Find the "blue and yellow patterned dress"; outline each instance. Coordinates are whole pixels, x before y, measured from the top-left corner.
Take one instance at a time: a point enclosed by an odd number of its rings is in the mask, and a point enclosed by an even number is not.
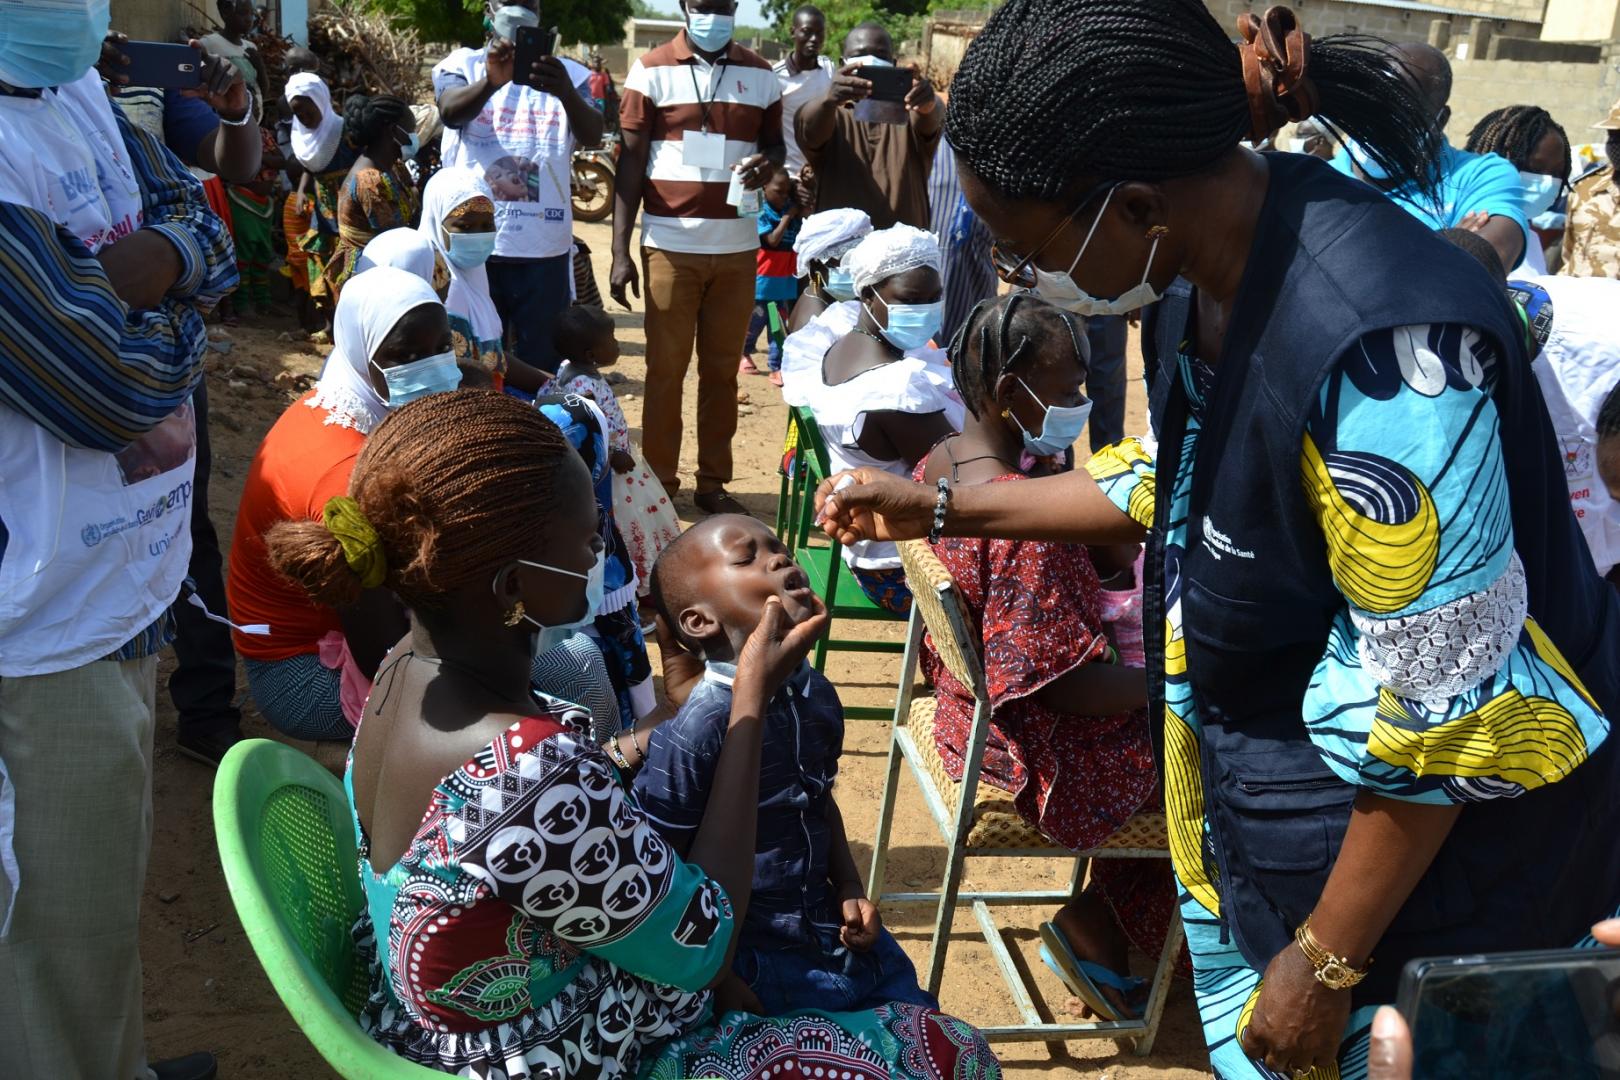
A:
[[[1390,798],[1439,805],[1511,797],[1564,778],[1607,738],[1609,724],[1558,650],[1526,613],[1525,576],[1516,553],[1492,389],[1498,359],[1488,342],[1468,328],[1436,325],[1397,328],[1366,335],[1325,382],[1301,442],[1301,479],[1323,536],[1334,581],[1344,600],[1301,706],[1308,734],[1329,767],[1346,782]],[[1214,1069],[1225,1078],[1275,1075],[1245,1055],[1237,1039],[1258,998],[1261,975],[1220,932],[1221,886],[1204,857],[1207,827],[1199,759],[1200,711],[1188,678],[1181,622],[1181,557],[1189,545],[1188,512],[1201,425],[1213,380],[1213,369],[1183,353],[1180,368],[1189,412],[1164,545],[1164,784],[1172,851],[1195,974],[1195,990]],[[1095,455],[1087,468],[1114,504],[1145,527],[1154,526],[1154,461],[1136,439]],[[1311,1071],[1316,1080],[1364,1077],[1371,1006],[1352,1013],[1335,1069]]]

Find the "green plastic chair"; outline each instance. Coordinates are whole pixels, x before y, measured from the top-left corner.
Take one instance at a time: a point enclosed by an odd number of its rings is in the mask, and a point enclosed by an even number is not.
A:
[[[350,931],[364,904],[348,801],[339,780],[311,758],[281,743],[254,738],[234,745],[219,766],[213,793],[214,824],[223,870],[240,920],[264,971],[297,1025],[330,1066],[346,1080],[443,1080],[443,1073],[405,1061],[371,1040],[360,1028],[356,1018],[369,990],[369,974],[355,956]]]
[[[871,601],[860,587],[851,580],[839,546],[814,521],[814,495],[819,486],[833,471],[822,434],[808,408],[790,407],[788,442],[794,447],[791,474],[785,478],[783,502],[787,534],[780,536],[808,577],[811,589],[822,599],[833,619],[898,623],[906,620]],[[811,659],[816,670],[824,671],[828,651],[874,653],[900,655],[904,650],[904,642],[827,636],[818,641]],[[893,708],[845,705],[844,714],[849,719],[890,720]]]

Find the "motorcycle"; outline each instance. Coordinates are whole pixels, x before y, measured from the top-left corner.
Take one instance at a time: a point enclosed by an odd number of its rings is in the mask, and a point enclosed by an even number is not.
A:
[[[573,152],[571,162],[571,197],[574,220],[586,222],[600,222],[612,216],[616,167],[619,146],[616,134],[604,134],[602,146],[592,148],[579,148]]]

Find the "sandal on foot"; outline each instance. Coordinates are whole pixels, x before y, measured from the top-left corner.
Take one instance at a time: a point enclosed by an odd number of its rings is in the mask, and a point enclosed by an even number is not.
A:
[[[1146,980],[1138,977],[1122,976],[1099,964],[1081,960],[1075,954],[1055,922],[1049,921],[1041,924],[1039,931],[1042,943],[1040,954],[1042,960],[1074,995],[1103,1020],[1111,1021],[1140,1019],[1141,1014],[1126,1007],[1124,1013],[1102,993],[1101,986],[1115,989],[1128,998],[1146,985]]]
[[[760,371],[749,356],[741,356],[738,370],[740,375],[761,375],[765,373]]]

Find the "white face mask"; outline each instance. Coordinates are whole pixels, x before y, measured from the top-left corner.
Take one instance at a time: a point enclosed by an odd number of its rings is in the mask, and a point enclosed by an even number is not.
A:
[[[1108,193],[1083,243],[1067,271],[1056,272],[1043,270],[1037,265],[1033,266],[1037,282],[1033,291],[1043,299],[1059,307],[1086,317],[1129,314],[1158,301],[1161,295],[1148,281],[1160,237],[1154,237],[1141,283],[1112,300],[1096,298],[1079,287],[1072,279],[1072,272],[1084,255],[1108,207],[1116,185]]]
[[[552,626],[541,623],[525,612],[521,617],[537,629],[533,635],[532,655],[537,656],[549,651],[591,625],[599,613],[605,594],[605,548],[595,552],[595,561],[589,571],[585,573],[523,559],[516,560],[518,564],[586,580],[585,612],[579,618]],[[499,596],[498,579],[492,586]]]

